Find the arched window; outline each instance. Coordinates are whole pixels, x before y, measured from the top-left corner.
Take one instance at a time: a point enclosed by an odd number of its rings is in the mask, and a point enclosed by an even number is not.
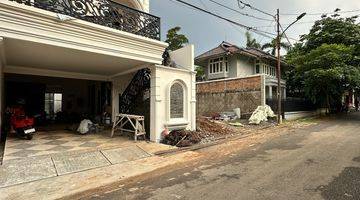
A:
[[[170,91],[170,118],[183,118],[184,116],[184,90],[183,86],[179,83],[175,83],[171,86]]]

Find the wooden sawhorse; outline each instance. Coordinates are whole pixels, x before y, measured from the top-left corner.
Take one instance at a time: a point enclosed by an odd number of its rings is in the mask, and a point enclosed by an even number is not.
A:
[[[146,132],[145,131],[144,116],[133,115],[125,114],[117,114],[115,118],[112,129],[111,136],[112,138],[114,135],[115,131],[120,130],[122,135],[122,133],[123,131],[130,132],[134,133],[134,140],[136,141],[138,136],[142,136],[143,134],[145,137]],[[128,124],[129,122],[130,124],[134,130],[126,129],[125,130],[124,125]]]

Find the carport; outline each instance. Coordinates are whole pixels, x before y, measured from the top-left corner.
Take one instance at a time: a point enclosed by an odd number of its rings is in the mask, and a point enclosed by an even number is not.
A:
[[[130,138],[109,138],[112,119],[115,114],[119,112],[119,96],[129,85],[134,75],[138,70],[152,64],[149,62],[87,51],[15,39],[6,38],[2,40],[2,86],[2,106],[5,111],[20,100],[24,103],[25,115],[41,117],[36,118],[36,127],[38,131],[32,141],[25,141],[16,137],[11,132],[7,137],[5,153],[5,159],[11,159],[77,150],[88,150],[92,148],[107,148],[127,144]],[[101,124],[102,129],[98,133],[82,136],[76,133],[76,129],[82,119],[89,119],[96,123]],[[146,99],[140,100],[137,107],[149,106],[145,109],[137,110],[135,114],[150,116],[150,95]],[[2,121],[5,129],[8,125],[5,117]],[[146,125],[150,126],[148,117]]]

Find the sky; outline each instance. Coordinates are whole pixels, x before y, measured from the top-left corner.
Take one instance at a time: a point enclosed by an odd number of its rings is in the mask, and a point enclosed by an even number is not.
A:
[[[195,54],[198,55],[219,45],[223,40],[241,46],[245,46],[246,42],[245,34],[246,30],[207,14],[195,10],[173,0],[150,0],[150,13],[161,18],[161,39],[165,41],[167,30],[178,25],[182,28],[181,33],[186,35],[190,43],[195,45]],[[304,12],[310,13],[322,13],[333,12],[337,7],[343,11],[360,10],[360,0],[286,0],[243,0],[243,1],[269,13],[276,13],[276,9],[280,8],[280,22],[284,28],[296,19],[297,15],[285,15],[288,14],[300,14]],[[208,0],[183,0],[187,2],[250,27],[259,27],[258,29],[270,32],[276,33],[275,22],[255,19],[247,17],[221,7]],[[287,33],[288,37],[298,40],[300,35],[308,33],[314,21],[319,20],[321,15],[307,15],[296,24],[288,29]],[[236,0],[214,0],[235,9],[261,18],[268,19],[271,17],[247,8],[240,9]],[[262,44],[267,42],[271,39],[253,33],[253,37]],[[341,14],[345,17],[356,15],[360,15],[360,11]],[[294,40],[289,40],[293,43],[297,42]]]

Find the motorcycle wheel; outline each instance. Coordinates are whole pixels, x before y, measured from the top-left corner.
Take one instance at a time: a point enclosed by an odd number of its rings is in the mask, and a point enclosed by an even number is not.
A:
[[[26,137],[27,140],[32,140],[33,136],[32,134],[27,134]]]

